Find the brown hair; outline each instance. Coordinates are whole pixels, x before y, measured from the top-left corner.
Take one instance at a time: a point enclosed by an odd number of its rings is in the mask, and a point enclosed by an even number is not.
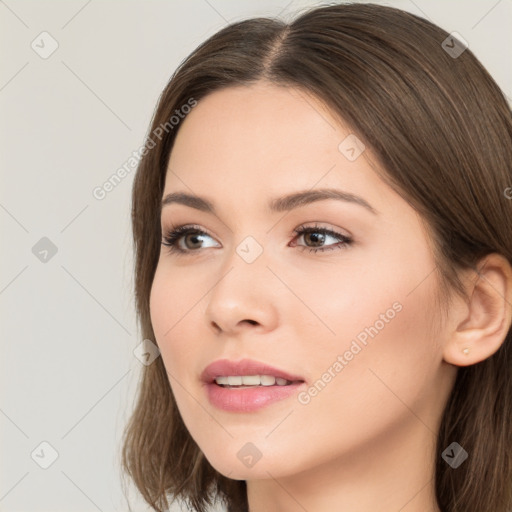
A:
[[[369,147],[383,170],[386,182],[417,210],[429,230],[444,293],[453,290],[464,294],[458,271],[474,268],[480,258],[495,251],[512,263],[512,205],[503,192],[512,185],[512,117],[510,107],[496,83],[468,48],[455,58],[441,45],[450,34],[426,20],[394,8],[371,4],[337,4],[310,9],[288,24],[276,19],[256,18],[230,24],[201,44],[176,70],[160,98],[151,125],[151,134],[168,122],[164,135],[142,158],[135,177],[132,200],[132,216],[135,257],[135,292],[138,320],[142,336],[154,341],[149,309],[150,291],[161,248],[160,209],[168,160],[179,126],[168,126],[175,110],[218,89],[265,80],[273,84],[298,88],[316,96]],[[512,508],[512,333],[511,328],[500,350],[481,363],[459,368],[455,384],[445,409],[437,441],[435,483],[437,501],[443,512],[506,512]],[[167,497],[185,500],[195,511],[204,512],[216,497],[224,501],[232,512],[248,511],[245,481],[226,479],[209,464],[185,427],[175,403],[162,358],[143,369],[137,402],[124,434],[123,465],[146,501],[158,512],[168,506]],[[440,454],[455,440],[469,453],[469,457],[457,470],[449,467]]]

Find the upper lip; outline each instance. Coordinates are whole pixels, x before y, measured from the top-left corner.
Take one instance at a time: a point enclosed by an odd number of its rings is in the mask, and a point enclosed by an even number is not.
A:
[[[238,361],[234,361],[226,359],[219,359],[208,365],[203,371],[201,375],[201,380],[208,383],[213,383],[216,377],[225,376],[238,376],[261,375],[268,375],[285,379],[291,381],[298,381],[305,382],[302,377],[282,370],[258,361],[247,359],[243,359]]]

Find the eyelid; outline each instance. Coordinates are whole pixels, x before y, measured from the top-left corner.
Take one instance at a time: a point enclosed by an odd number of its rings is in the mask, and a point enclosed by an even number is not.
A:
[[[293,233],[297,233],[298,230],[312,230],[317,229],[321,231],[325,231],[333,233],[337,236],[341,236],[352,239],[354,238],[352,234],[346,229],[341,228],[333,225],[331,223],[318,221],[313,221],[313,225],[309,222],[302,223],[298,227],[293,230]]]

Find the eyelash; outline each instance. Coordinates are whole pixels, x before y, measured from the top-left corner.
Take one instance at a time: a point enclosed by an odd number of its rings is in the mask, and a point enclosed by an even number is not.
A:
[[[181,238],[188,234],[203,235],[210,236],[208,233],[196,226],[190,225],[180,225],[169,231],[168,231],[161,244],[167,247],[169,252],[173,254],[184,255],[184,254],[198,252],[198,250],[184,250],[180,248],[178,244]],[[330,246],[317,248],[300,245],[296,245],[303,250],[309,249],[309,252],[322,252],[335,249],[335,248],[342,249],[346,248],[352,244],[353,240],[349,237],[326,228],[321,228],[317,226],[309,227],[302,226],[294,230],[297,238],[304,234],[315,233],[321,233],[325,235],[329,235],[340,240],[339,244],[335,244]]]

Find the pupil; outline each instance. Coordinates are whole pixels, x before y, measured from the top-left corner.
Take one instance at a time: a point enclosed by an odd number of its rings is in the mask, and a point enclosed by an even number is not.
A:
[[[193,238],[195,238],[195,243],[193,240],[192,244],[192,247],[194,247],[194,243],[199,244],[200,246],[200,241],[198,241],[198,234],[190,234],[187,236],[191,238],[188,239],[191,240]],[[188,245],[187,243],[186,245]]]
[[[313,238],[313,244],[321,244],[324,240],[325,235],[320,233],[310,233],[307,235],[311,238]]]

